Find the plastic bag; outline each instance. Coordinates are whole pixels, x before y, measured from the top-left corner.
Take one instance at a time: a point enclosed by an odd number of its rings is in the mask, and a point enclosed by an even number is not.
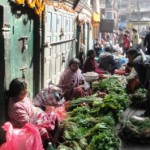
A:
[[[40,134],[38,128],[34,125],[30,123],[27,123],[24,127],[19,129],[20,128],[13,128],[12,124],[10,122],[6,122],[2,127],[6,132],[6,141],[0,148],[0,150],[44,150],[43,147]]]
[[[65,105],[63,105],[58,107],[50,106],[46,106],[46,110],[44,110],[48,113],[49,112],[55,112],[57,115],[59,119],[59,121],[61,121],[67,117],[67,114],[65,109]]]

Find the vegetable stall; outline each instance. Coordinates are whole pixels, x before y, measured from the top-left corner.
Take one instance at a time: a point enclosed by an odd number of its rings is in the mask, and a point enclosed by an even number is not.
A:
[[[129,98],[125,90],[125,84],[122,76],[111,76],[111,77],[97,81],[92,83],[93,93],[91,96],[84,97],[72,100],[67,108],[67,116],[61,123],[61,127],[63,130],[59,139],[59,144],[56,150],[64,150],[62,149],[69,150],[119,150],[121,145],[120,139],[116,133],[115,127],[121,120],[120,116],[122,112],[128,108],[130,103]]]

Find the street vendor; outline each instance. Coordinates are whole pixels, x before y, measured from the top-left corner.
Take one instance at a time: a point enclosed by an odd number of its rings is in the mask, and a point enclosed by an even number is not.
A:
[[[83,73],[90,72],[95,72],[99,74],[100,78],[104,76],[103,75],[104,71],[99,68],[99,64],[97,63],[95,59],[96,55],[96,52],[95,51],[91,49],[92,50],[89,50],[87,54],[87,58],[83,66]]]
[[[149,55],[145,55],[141,50],[141,55],[136,49],[133,48],[129,49],[126,53],[126,57],[128,58],[129,62],[131,62],[137,73],[142,86],[142,87],[147,89],[147,99],[148,99],[147,101],[146,110],[144,114],[142,115],[146,116],[150,116],[150,57]]]
[[[41,135],[43,141],[45,142],[45,140],[52,140],[53,142],[53,134],[56,134],[59,125],[59,121],[58,117],[56,113],[52,112],[47,113],[38,107],[35,107],[32,102],[28,96],[28,82],[23,78],[16,78],[12,80],[9,86],[9,89],[6,94],[9,98],[8,111],[9,118],[11,123],[12,123],[13,127],[17,128],[21,128],[27,123],[31,123],[37,126]]]
[[[80,65],[80,61],[76,58],[72,58],[69,62],[68,66],[64,71],[60,78],[59,82],[57,86],[62,89],[62,92],[64,95],[65,100],[70,100],[75,99],[81,97],[88,96],[90,93],[90,85],[88,88],[84,86],[86,82],[84,76],[82,74],[81,70],[79,69]]]

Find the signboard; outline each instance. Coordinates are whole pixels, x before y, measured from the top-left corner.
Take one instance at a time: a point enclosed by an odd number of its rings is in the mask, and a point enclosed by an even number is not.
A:
[[[110,20],[102,19],[100,23],[100,32],[107,32],[112,33],[114,29],[114,20]]]

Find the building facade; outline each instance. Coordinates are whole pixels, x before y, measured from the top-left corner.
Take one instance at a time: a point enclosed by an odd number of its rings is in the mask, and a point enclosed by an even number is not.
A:
[[[126,27],[130,28],[130,29],[134,27],[138,29],[139,33],[142,29],[143,31],[143,28],[147,29],[150,24],[150,1],[148,0],[129,0],[125,1],[121,0],[119,4],[120,5],[119,10],[119,20],[120,26],[122,23],[122,27]]]
[[[85,51],[92,47],[93,42],[93,36],[92,13],[93,13],[90,1],[86,0],[65,0],[61,1],[37,0],[31,1],[27,0],[21,1],[23,0],[1,0],[0,5],[0,45],[1,49],[0,62],[0,106],[0,126],[7,120],[6,116],[7,112],[7,106],[5,93],[7,89],[8,91],[10,81],[14,78],[19,77],[23,77],[27,79],[29,83],[29,95],[31,99],[33,98],[38,91],[42,88],[46,87],[50,83],[57,83],[61,74],[66,66],[68,65],[68,61],[73,57],[78,57],[79,50],[82,43],[85,45]],[[0,143],[5,138],[4,133],[0,127]]]

